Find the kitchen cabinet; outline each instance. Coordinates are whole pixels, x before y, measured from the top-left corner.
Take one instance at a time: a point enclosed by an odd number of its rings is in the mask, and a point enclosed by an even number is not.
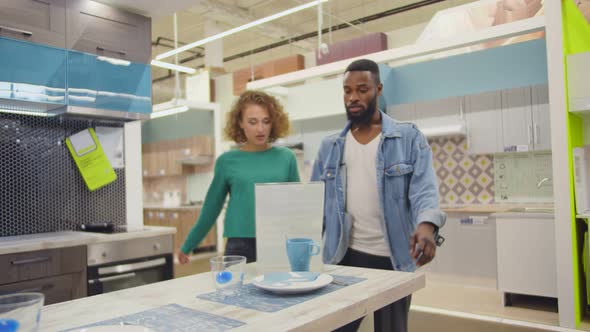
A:
[[[3,272],[0,276],[0,293],[29,292],[40,292],[46,295],[45,304],[50,304],[86,296],[86,251],[86,246],[73,247],[27,252],[12,254],[0,255],[0,268]]]
[[[144,144],[142,148],[143,176],[148,177],[175,176],[192,174],[211,170],[214,162],[212,137],[208,136],[194,136],[192,137],[179,139],[171,141],[163,141]]]
[[[508,295],[512,293],[557,298],[556,260],[555,249],[554,222],[553,214],[535,213],[513,215],[506,216],[498,215],[496,219],[497,246],[498,290]]]
[[[174,245],[177,249],[181,247],[193,226],[196,222],[200,213],[200,208],[177,208],[155,209],[144,209],[144,225],[157,226],[175,227],[177,231],[174,237]],[[197,248],[207,250],[215,247],[217,242],[216,235],[216,227],[215,224]]]
[[[428,128],[442,126],[449,124],[455,124],[460,119],[463,97],[450,97],[431,101],[419,102],[414,105],[415,119],[415,124],[420,128]]]
[[[233,72],[233,91],[234,95],[239,95],[246,90],[248,82],[255,80],[258,80],[271,77],[278,75],[300,70],[305,68],[305,61],[303,56],[299,54],[298,54],[267,62],[250,67],[237,70]]]
[[[69,50],[67,57],[68,63],[67,70],[68,78],[67,82],[68,104],[74,106],[102,109],[112,111],[143,113],[151,113],[152,108],[151,101],[151,67],[145,64],[127,61],[121,61],[92,54]]]
[[[128,12],[91,0],[68,0],[67,11],[67,48],[72,50],[141,63],[148,64],[151,59],[151,19],[140,15]]]
[[[466,116],[466,123],[468,130],[468,147],[467,152],[470,154],[490,154],[503,152],[502,140],[503,138],[503,129],[501,105],[501,91],[493,91],[467,96],[465,98]]]
[[[503,144],[504,148],[516,147],[518,151],[550,150],[550,126],[548,100],[548,90],[546,84],[541,86],[527,87],[504,90],[502,92],[502,112],[503,134]]]
[[[532,94],[532,118],[533,124],[534,146],[534,150],[538,151],[543,150],[551,150],[551,132],[549,102],[549,98],[548,85],[538,85],[531,88]]]
[[[14,101],[34,102],[34,110],[45,111],[65,106],[66,102],[66,51],[64,50],[40,44],[0,37],[0,84],[0,99],[6,99]],[[7,103],[9,108],[11,103]]]
[[[414,122],[416,119],[415,108],[415,104],[400,104],[396,105],[392,105],[387,108],[387,114],[396,120],[404,122]]]
[[[531,91],[529,87],[502,90],[502,112],[503,134],[503,147],[514,146],[519,146],[526,147],[526,150],[532,150],[533,142],[533,134],[531,108]]]
[[[62,48],[66,48],[66,0],[46,0],[42,1],[34,0],[4,0],[0,2],[0,37],[5,37]],[[7,58],[2,57],[3,61]]]
[[[496,229],[495,220],[489,214],[479,213],[449,213],[444,227],[440,229],[440,233],[445,239],[444,245],[437,248],[436,255],[431,267],[426,266],[425,270],[449,277],[452,282],[463,283],[469,283],[479,286],[495,285],[497,277],[496,259]]]

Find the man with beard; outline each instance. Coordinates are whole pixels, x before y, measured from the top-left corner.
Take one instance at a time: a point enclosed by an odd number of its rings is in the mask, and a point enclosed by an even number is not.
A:
[[[345,71],[343,82],[345,108],[349,122],[342,132],[323,139],[313,170],[312,181],[325,181],[324,232],[323,259],[325,263],[370,268],[412,272],[418,267],[428,263],[434,258],[437,244],[442,243],[437,230],[445,224],[446,216],[439,210],[437,182],[432,164],[432,152],[425,137],[413,124],[397,122],[379,110],[378,98],[382,92],[378,66],[374,61],[362,59],[352,62]],[[406,331],[411,297],[408,296],[375,312],[374,319],[375,331]],[[356,331],[362,320],[356,320],[337,331]]]

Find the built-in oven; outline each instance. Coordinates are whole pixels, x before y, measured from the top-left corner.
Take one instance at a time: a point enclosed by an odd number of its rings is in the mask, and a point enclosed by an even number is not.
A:
[[[171,279],[173,278],[173,239],[171,235],[162,235],[162,236],[139,238],[89,244],[88,249],[87,286],[88,296],[111,292],[132,287],[140,286]]]

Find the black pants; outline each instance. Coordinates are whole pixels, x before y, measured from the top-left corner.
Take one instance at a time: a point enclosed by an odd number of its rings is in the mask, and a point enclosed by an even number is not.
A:
[[[256,238],[228,238],[225,249],[225,255],[236,255],[245,256],[247,260],[247,263],[256,262]]]
[[[411,299],[410,295],[374,312],[374,332],[407,332],[408,328],[408,316]],[[345,256],[339,265],[357,267],[388,270],[394,270],[389,257],[376,256],[353,250],[349,248]],[[338,332],[349,332],[357,331],[361,323],[362,318],[334,330]]]

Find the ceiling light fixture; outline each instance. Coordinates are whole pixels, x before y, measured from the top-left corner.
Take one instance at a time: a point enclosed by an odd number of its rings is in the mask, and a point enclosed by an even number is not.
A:
[[[173,70],[190,74],[192,74],[196,73],[196,69],[165,62],[154,60],[152,60],[151,63],[152,66],[156,66],[159,67]]]
[[[161,60],[182,52],[205,44],[212,41],[217,40],[244,30],[266,23],[291,14],[313,7],[328,1],[329,0],[317,0],[298,6],[292,8],[251,22],[226,31],[220,33],[169,51],[156,56],[156,60]]]
[[[181,106],[180,106],[168,109],[161,111],[155,111],[151,113],[150,118],[152,119],[170,115],[177,114],[185,112],[189,110],[189,107],[185,105]]]
[[[0,107],[0,113],[4,113],[21,115],[36,116],[45,117],[49,117],[56,116],[56,114],[52,113],[46,113],[31,111],[14,110],[6,109],[1,109]]]

